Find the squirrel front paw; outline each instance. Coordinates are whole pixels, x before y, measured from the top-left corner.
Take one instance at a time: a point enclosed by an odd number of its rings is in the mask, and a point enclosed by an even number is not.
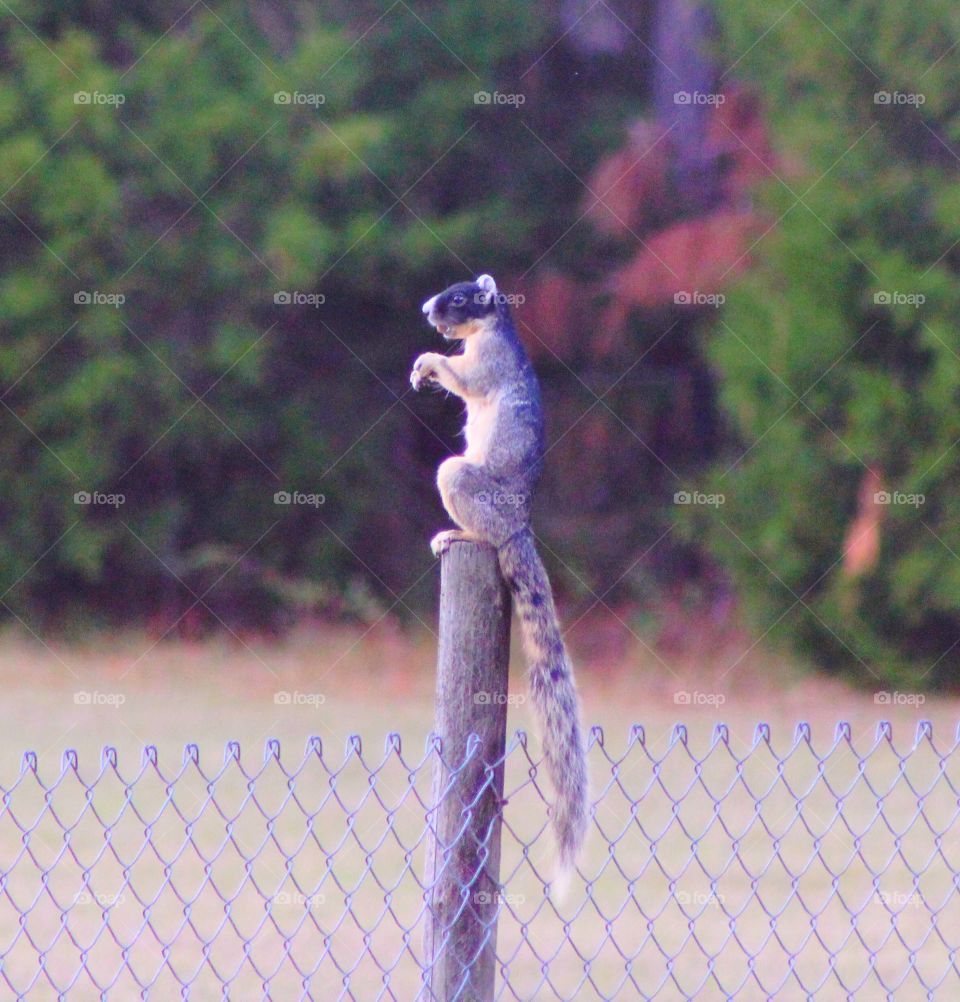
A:
[[[439,385],[436,367],[437,356],[432,353],[426,353],[416,358],[410,377],[410,383],[415,391],[419,391],[422,387]]]

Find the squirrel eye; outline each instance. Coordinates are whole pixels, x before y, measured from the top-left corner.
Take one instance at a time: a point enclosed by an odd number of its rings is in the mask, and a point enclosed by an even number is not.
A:
[[[462,306],[466,301],[465,296],[460,293],[456,293],[452,299],[453,305],[458,306]]]

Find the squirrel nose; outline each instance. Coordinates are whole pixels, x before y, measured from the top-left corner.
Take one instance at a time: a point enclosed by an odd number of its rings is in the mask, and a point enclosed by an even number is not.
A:
[[[435,304],[438,296],[434,296],[425,302],[422,307],[422,311],[425,315],[429,315]]]

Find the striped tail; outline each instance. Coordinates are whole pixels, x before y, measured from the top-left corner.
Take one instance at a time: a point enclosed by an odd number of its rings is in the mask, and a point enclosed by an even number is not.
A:
[[[501,571],[513,597],[529,665],[530,694],[536,711],[547,768],[556,796],[552,817],[558,845],[560,878],[565,879],[572,871],[587,830],[588,786],[585,751],[580,720],[579,705],[571,663],[562,639],[549,580],[529,529],[525,529],[500,546],[498,553]]]

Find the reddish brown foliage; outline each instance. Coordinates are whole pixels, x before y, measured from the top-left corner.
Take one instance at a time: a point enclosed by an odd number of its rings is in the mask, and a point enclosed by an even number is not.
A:
[[[870,468],[864,473],[858,493],[857,514],[847,530],[843,551],[843,574],[849,578],[855,578],[874,567],[879,556],[881,537],[881,529],[886,509],[875,501],[875,494],[882,490],[882,477],[880,471],[874,468]]]
[[[617,237],[636,245],[636,254],[598,286],[590,286],[548,269],[533,278],[525,291],[527,302],[517,311],[523,337],[534,354],[552,353],[570,359],[578,347],[595,359],[616,353],[622,345],[626,321],[632,309],[657,309],[673,305],[678,292],[718,294],[731,279],[748,266],[750,246],[762,232],[762,221],[752,207],[751,194],[757,183],[778,169],[756,95],[734,86],[724,93],[725,101],[715,107],[706,133],[704,157],[719,177],[720,204],[708,213],[692,218],[681,218],[677,193],[671,190],[670,166],[673,153],[669,131],[660,123],[637,119],[624,147],[603,159],[588,178],[589,193],[584,199],[585,220],[606,237]],[[594,302],[601,293],[608,297],[606,308],[598,309]]]
[[[633,259],[613,274],[610,283],[615,299],[606,318],[608,324],[619,325],[631,307],[652,308],[672,303],[676,293],[697,291],[715,293],[734,275],[746,266],[749,247],[758,232],[758,222],[753,213],[722,211],[694,219],[681,221],[651,236]]]
[[[590,192],[585,197],[586,218],[599,231],[608,235],[625,236],[649,229],[651,213],[662,201],[669,162],[669,143],[664,129],[651,122],[639,120],[632,127],[627,145],[601,161],[588,180]]]

